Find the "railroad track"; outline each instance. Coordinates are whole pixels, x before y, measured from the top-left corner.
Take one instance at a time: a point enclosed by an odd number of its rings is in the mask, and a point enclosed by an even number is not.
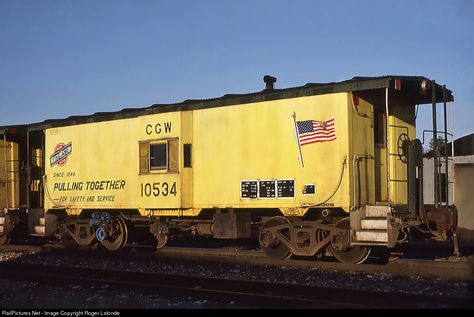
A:
[[[139,249],[127,250],[116,252],[108,252],[96,249],[76,250],[65,249],[59,244],[47,244],[42,246],[24,245],[17,245],[1,246],[0,250],[9,250],[42,252],[60,255],[69,255],[85,257],[98,257],[151,260],[156,259],[168,259],[192,261],[224,262],[234,264],[264,266],[284,267],[298,269],[311,269],[318,268],[323,270],[350,271],[370,274],[377,273],[386,273],[396,276],[416,276],[430,278],[441,278],[447,280],[455,280],[474,281],[474,262],[435,261],[431,260],[407,259],[399,259],[393,258],[387,265],[373,264],[362,264],[358,265],[327,261],[318,261],[291,259],[282,261],[270,259],[261,252],[235,249],[212,249],[181,247],[166,247],[155,252],[143,251]]]
[[[201,277],[185,275],[162,274],[117,270],[113,270],[17,263],[13,262],[1,262],[0,267],[0,277],[6,279],[36,281],[42,283],[83,283],[108,284],[122,287],[152,290],[170,296],[196,296],[202,298],[214,300],[234,301],[239,307],[288,308],[474,308],[474,301],[470,298],[456,298],[393,293],[383,293],[371,291],[342,289],[251,281]]]

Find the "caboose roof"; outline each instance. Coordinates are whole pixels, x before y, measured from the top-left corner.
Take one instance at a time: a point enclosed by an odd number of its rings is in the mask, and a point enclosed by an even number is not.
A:
[[[302,86],[280,89],[264,90],[257,92],[242,94],[227,94],[218,98],[189,100],[178,103],[170,104],[155,104],[142,108],[127,108],[114,112],[98,112],[91,115],[73,116],[62,119],[51,119],[28,125],[30,131],[63,126],[130,118],[151,114],[176,111],[193,110],[227,106],[308,96],[328,94],[343,92],[351,92],[372,103],[385,104],[385,88],[389,88],[390,94],[403,99],[407,104],[411,105],[431,103],[431,93],[423,94],[420,89],[421,81],[430,79],[420,76],[398,76],[390,75],[378,77],[355,77],[351,79],[339,82],[321,83],[308,83]],[[442,86],[436,84],[436,94],[437,102],[443,102],[443,93]],[[401,80],[401,90],[395,91],[395,80]],[[448,101],[454,99],[451,91],[446,89]],[[7,129],[9,127],[0,127],[0,131]]]

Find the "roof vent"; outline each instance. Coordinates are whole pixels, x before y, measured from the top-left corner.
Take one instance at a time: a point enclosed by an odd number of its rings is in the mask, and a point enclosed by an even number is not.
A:
[[[265,75],[263,78],[264,82],[266,83],[266,87],[265,90],[273,90],[274,88],[274,84],[277,80],[276,77],[271,76],[269,75]]]

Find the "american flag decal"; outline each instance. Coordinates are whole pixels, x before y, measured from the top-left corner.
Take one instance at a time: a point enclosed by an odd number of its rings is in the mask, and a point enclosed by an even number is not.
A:
[[[331,141],[336,139],[335,126],[335,122],[334,117],[329,120],[325,121],[310,120],[302,121],[297,121],[298,138],[301,146],[312,143],[319,142]]]

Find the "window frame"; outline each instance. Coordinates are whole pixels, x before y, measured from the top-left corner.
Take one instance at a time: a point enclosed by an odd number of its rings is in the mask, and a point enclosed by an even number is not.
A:
[[[150,172],[157,171],[161,171],[168,170],[169,168],[169,144],[168,140],[165,140],[161,141],[157,141],[149,142],[148,145],[148,171]],[[163,144],[166,146],[165,152],[166,158],[166,162],[164,166],[158,166],[156,167],[151,165],[152,163],[152,159],[151,157],[152,153],[151,149],[153,145],[160,145]]]
[[[138,142],[138,175],[163,174],[179,174],[180,167],[179,138],[175,137],[176,138],[167,138],[147,140],[143,140]],[[162,168],[152,168],[151,163],[151,146],[158,144],[166,144],[166,167]],[[175,164],[177,166],[170,166],[170,148],[176,149],[177,153],[175,153],[177,161]],[[146,155],[142,156],[141,149],[141,145],[145,145],[146,149]],[[145,160],[146,157],[146,161],[146,166],[142,166],[142,159]],[[170,142],[176,142],[176,145],[172,147],[170,146]]]

